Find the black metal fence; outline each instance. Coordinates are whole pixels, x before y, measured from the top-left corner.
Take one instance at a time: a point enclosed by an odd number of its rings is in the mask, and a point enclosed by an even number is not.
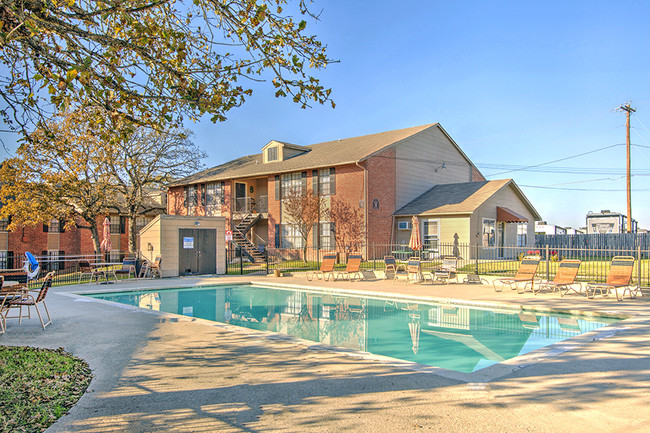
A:
[[[543,247],[518,247],[506,246],[484,247],[480,245],[456,244],[438,244],[436,250],[414,251],[405,245],[393,244],[371,244],[367,248],[347,249],[337,249],[337,269],[345,269],[347,255],[351,252],[361,252],[364,258],[360,269],[367,271],[381,271],[385,269],[384,256],[394,256],[398,262],[405,263],[410,257],[419,256],[423,272],[431,271],[441,265],[443,257],[452,256],[457,257],[459,273],[486,276],[514,276],[517,272],[520,260],[527,255],[535,255],[541,258],[537,274],[539,278],[553,280],[562,259],[577,259],[582,261],[577,280],[585,282],[601,282],[606,281],[612,258],[616,256],[633,256],[636,260],[633,275],[633,281],[644,286],[650,286],[650,248],[644,249],[640,246],[630,249],[625,249],[620,247],[600,249],[595,248]],[[282,272],[302,272],[319,269],[324,254],[334,251],[313,248],[301,249],[285,249],[269,248],[265,250],[267,262],[251,263],[239,253],[236,246],[230,245],[227,251],[227,273],[231,275],[239,275],[255,273],[266,274],[278,270]]]

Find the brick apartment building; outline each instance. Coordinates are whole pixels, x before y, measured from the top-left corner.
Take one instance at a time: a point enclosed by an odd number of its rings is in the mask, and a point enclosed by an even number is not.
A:
[[[261,153],[242,157],[184,178],[169,185],[167,212],[171,215],[225,216],[231,229],[243,231],[251,249],[260,244],[282,248],[298,248],[302,242],[295,228],[282,212],[282,200],[288,191],[295,188],[317,192],[326,197],[344,201],[362,210],[366,228],[364,238],[366,245],[402,242],[411,216],[420,215],[424,240],[434,247],[439,242],[450,242],[456,234],[461,243],[483,243],[483,247],[496,248],[498,243],[527,243],[534,238],[534,221],[541,218],[513,180],[487,181],[480,172],[443,128],[438,123],[303,146],[272,140],[261,149]],[[323,249],[334,249],[330,221],[320,221],[317,234],[313,233],[309,243]],[[457,185],[452,188],[440,189],[441,185]]]
[[[22,267],[24,262],[24,253],[28,251],[44,260],[47,270],[58,270],[64,267],[63,256],[89,256],[94,254],[94,246],[89,229],[65,228],[60,220],[54,219],[47,224],[39,224],[32,226],[21,226],[12,231],[8,230],[11,218],[0,219],[0,269],[13,269]],[[110,224],[112,249],[109,256],[111,261],[121,260],[129,252],[128,225],[127,217],[116,214],[108,214]],[[138,231],[152,220],[157,215],[165,211],[166,205],[166,197],[163,192],[152,196],[153,209],[138,217],[136,221],[136,231]],[[100,239],[102,235],[103,223],[105,216],[100,216],[97,221]]]

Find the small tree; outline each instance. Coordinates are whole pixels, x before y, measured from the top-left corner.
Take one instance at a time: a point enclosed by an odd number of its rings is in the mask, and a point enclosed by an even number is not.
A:
[[[174,130],[163,132],[141,127],[131,134],[126,139],[107,144],[105,150],[109,170],[120,201],[118,207],[125,207],[129,223],[129,250],[133,253],[136,249],[136,217],[156,208],[150,195],[157,192],[174,179],[186,176],[203,168],[201,160],[207,155],[190,140],[191,130]]]
[[[318,223],[322,217],[326,215],[327,211],[323,197],[301,189],[291,189],[283,201],[283,212],[288,218],[290,222],[294,224],[303,241],[303,260],[307,262],[307,241],[314,225]]]
[[[360,209],[354,207],[347,202],[342,200],[332,199],[330,210],[330,220],[334,225],[334,236],[336,244],[343,247],[345,252],[349,253],[353,251],[358,251],[364,243],[364,237],[365,227],[363,214]]]
[[[1,214],[5,217],[12,216],[11,230],[19,225],[34,225],[41,222],[46,223],[53,219],[61,219],[61,224],[89,230],[94,244],[95,252],[99,251],[100,243],[97,224],[97,219],[108,212],[107,198],[111,193],[111,180],[106,165],[104,147],[92,128],[83,120],[88,113],[83,110],[70,113],[63,113],[35,130],[31,135],[30,140],[23,142],[17,151],[17,156],[3,162],[0,172],[0,200],[3,204]]]

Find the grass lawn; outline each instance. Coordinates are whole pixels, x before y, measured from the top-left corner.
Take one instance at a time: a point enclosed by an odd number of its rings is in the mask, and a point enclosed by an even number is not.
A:
[[[92,377],[90,369],[86,362],[69,354],[61,348],[55,350],[26,347],[14,347],[0,346],[0,432],[42,432],[70,409],[84,393]]]

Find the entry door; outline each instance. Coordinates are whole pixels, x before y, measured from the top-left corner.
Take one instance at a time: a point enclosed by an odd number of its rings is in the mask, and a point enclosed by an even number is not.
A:
[[[239,183],[235,182],[235,198],[236,208],[235,206],[236,211],[246,211],[246,183]]]
[[[497,222],[497,236],[498,254],[498,258],[502,258],[504,257],[505,235],[505,223],[503,222]]]
[[[216,273],[216,229],[179,229],[179,275],[198,274],[212,274]]]

